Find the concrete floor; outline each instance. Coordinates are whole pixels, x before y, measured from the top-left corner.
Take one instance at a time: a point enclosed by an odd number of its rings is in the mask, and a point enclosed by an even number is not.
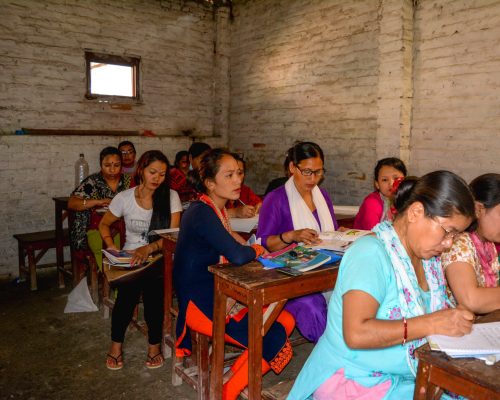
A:
[[[27,283],[16,284],[9,281],[0,281],[0,399],[59,400],[139,399],[143,400],[152,399],[196,399],[195,391],[185,384],[174,388],[170,383],[170,359],[161,369],[149,370],[144,366],[146,356],[146,339],[139,331],[128,329],[124,348],[125,367],[119,371],[109,371],[105,366],[105,355],[109,344],[110,320],[103,319],[102,311],[87,313],[63,314],[70,288],[58,289],[55,269],[49,269],[39,274],[38,291],[30,292]],[[264,388],[286,379],[294,379],[312,348],[309,343],[294,348],[295,356],[279,377],[271,372],[264,377]]]

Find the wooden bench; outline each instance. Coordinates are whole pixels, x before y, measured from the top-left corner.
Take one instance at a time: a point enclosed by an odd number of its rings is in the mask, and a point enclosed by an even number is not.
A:
[[[56,234],[55,230],[50,230],[12,235],[18,242],[19,272],[20,280],[29,276],[31,290],[37,290],[37,284],[36,267],[41,268],[51,266],[54,264],[37,264],[49,248],[56,248]],[[67,228],[64,231],[64,244],[65,246],[69,245],[69,234]],[[64,280],[63,270],[58,269],[59,278]],[[25,260],[26,255],[28,258],[28,267],[26,267]],[[38,250],[38,254],[34,253]]]

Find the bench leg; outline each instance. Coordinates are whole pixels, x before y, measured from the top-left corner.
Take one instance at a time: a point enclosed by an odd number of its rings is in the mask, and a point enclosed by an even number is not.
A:
[[[20,241],[18,239],[18,249],[19,269],[19,280],[21,281],[25,281],[27,273],[26,275],[25,257],[25,253],[24,248]]]
[[[196,332],[192,332],[196,335],[197,349],[196,359],[198,372],[197,383],[197,398],[200,400],[209,399],[209,338],[202,334]]]
[[[36,267],[34,251],[31,247],[28,247],[27,251],[28,257],[29,272],[30,278],[30,289],[33,291],[37,290],[37,284]]]

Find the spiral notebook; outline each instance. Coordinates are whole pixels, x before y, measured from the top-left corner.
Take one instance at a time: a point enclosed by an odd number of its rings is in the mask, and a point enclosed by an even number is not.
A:
[[[460,337],[454,337],[442,335],[432,335],[427,338],[430,346],[432,350],[443,351],[451,357],[475,357],[496,354],[500,354],[500,322],[490,322],[492,323],[474,324],[471,333]]]

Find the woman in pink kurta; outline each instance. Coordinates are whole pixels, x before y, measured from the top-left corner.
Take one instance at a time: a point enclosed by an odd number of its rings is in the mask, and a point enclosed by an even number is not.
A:
[[[380,222],[387,220],[392,220],[391,210],[390,212],[391,204],[392,190],[393,184],[396,179],[405,177],[407,173],[406,167],[400,159],[396,158],[385,158],[378,161],[374,171],[374,183],[376,190],[368,195],[364,200],[355,219],[353,226],[356,229],[370,230]]]

